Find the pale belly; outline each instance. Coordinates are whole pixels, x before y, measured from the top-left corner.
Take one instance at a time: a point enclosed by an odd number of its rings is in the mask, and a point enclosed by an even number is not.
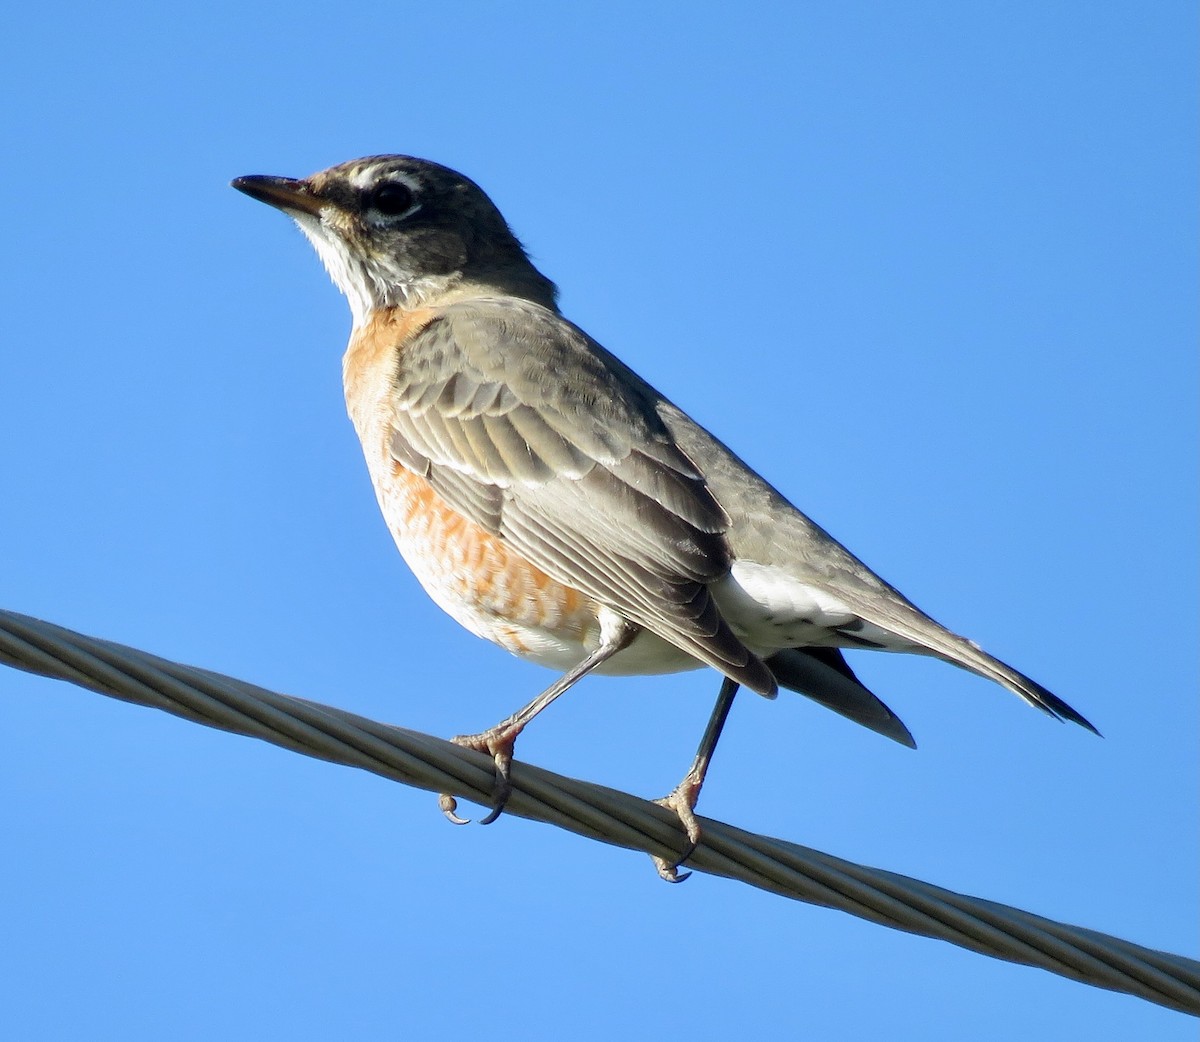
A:
[[[448,507],[422,478],[397,465],[375,485],[380,507],[399,551],[417,579],[433,601],[467,630],[523,658],[564,673],[597,647],[600,639],[599,605],[578,591],[558,582],[513,552],[506,542]],[[642,631],[628,647],[598,667],[596,673],[613,675],[661,674],[701,668],[703,664],[650,632]]]

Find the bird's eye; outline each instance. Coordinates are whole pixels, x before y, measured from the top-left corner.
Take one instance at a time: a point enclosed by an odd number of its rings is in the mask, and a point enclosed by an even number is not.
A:
[[[400,182],[390,181],[379,186],[370,197],[369,206],[384,216],[398,217],[413,209],[415,199],[413,191],[406,185]]]

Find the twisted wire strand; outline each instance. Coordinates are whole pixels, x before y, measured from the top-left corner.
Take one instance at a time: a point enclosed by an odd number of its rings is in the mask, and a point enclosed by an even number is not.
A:
[[[901,875],[852,863],[796,844],[751,833],[702,817],[703,836],[687,867],[737,880],[786,897],[844,911],[887,927],[943,940],[992,957],[1033,966],[1101,988],[1128,993],[1159,1005],[1200,1016],[1200,962],[1144,947],[1111,936],[1058,922],[994,902],[962,895]],[[0,610],[0,661],[22,670],[64,680],[115,698],[159,709],[198,723],[260,739],[305,755],[362,769],[410,785],[488,804],[494,776],[491,758],[428,735],[384,724],[329,706],[284,695],[201,668],[184,665],[13,612]],[[673,860],[684,847],[678,820],[667,809],[625,793],[515,762],[512,773],[513,793],[506,812],[558,826],[593,839]]]

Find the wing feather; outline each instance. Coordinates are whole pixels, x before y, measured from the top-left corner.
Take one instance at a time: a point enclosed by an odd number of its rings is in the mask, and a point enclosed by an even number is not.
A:
[[[511,413],[500,416],[487,415],[483,419],[484,429],[491,440],[501,460],[503,469],[488,475],[478,475],[485,480],[491,480],[506,487],[522,483],[541,483],[553,478],[553,472],[542,459],[534,454],[528,444],[522,439],[510,420]]]
[[[425,476],[450,505],[505,540],[547,574],[605,604],[755,690],[773,695],[776,684],[770,670],[730,631],[708,588],[729,571],[728,519],[688,456],[677,446],[657,410],[658,396],[617,360],[554,312],[521,300],[479,299],[446,306],[401,352],[391,403],[392,456],[402,465]]]
[[[479,464],[478,474],[483,476],[485,480],[490,482],[498,474],[503,473],[504,462],[488,433],[482,416],[475,415],[467,418],[459,416],[459,422]]]

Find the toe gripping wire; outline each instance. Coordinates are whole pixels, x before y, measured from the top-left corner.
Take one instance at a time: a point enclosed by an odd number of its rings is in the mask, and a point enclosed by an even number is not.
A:
[[[1032,966],[1098,987],[1127,993],[1162,1006],[1200,1016],[1200,963],[989,901],[961,895],[912,878],[852,863],[799,845],[746,832],[702,817],[702,835],[688,862],[693,870],[737,880],[785,897],[847,912],[884,926],[942,940],[996,958]],[[207,726],[257,738],[304,755],[357,768],[436,793],[452,793],[487,805],[495,782],[492,757],[437,738],[378,722],[322,704],[284,695],[207,670],[182,664],[0,609],[0,661],[15,668],[63,680],[114,698],[155,708]],[[689,843],[672,811],[634,796],[518,763],[512,768],[509,813],[555,825],[592,839],[677,861]]]

